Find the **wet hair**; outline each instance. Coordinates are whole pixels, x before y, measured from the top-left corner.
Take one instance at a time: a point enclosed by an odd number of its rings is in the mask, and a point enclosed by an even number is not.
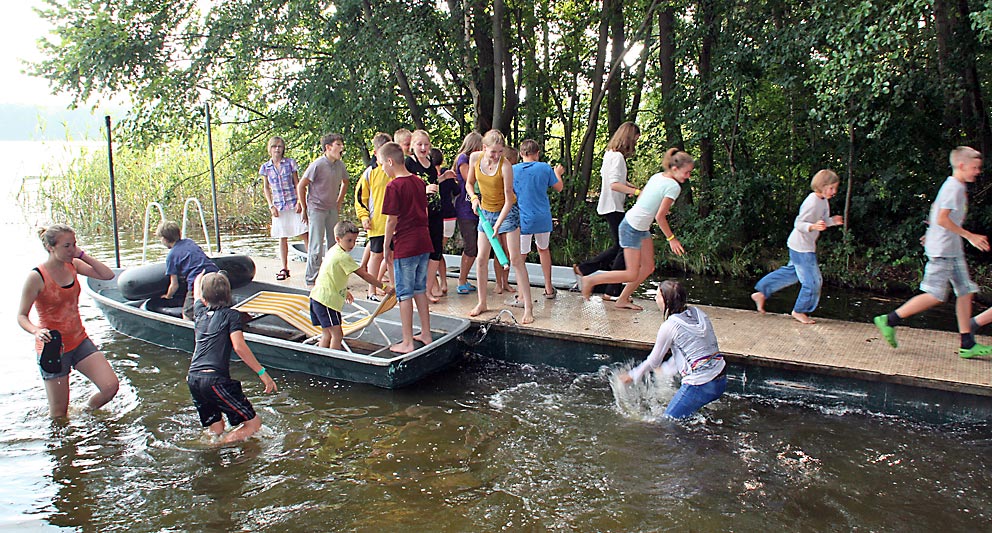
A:
[[[388,160],[398,165],[404,165],[405,159],[405,155],[401,146],[395,142],[390,142],[383,145],[378,151],[378,156],[384,161]]]
[[[505,138],[500,131],[495,129],[491,129],[483,136],[482,141],[482,145],[485,147],[502,146],[506,146]]]
[[[664,314],[666,319],[673,314],[678,314],[684,312],[687,307],[687,292],[680,282],[673,280],[665,280],[658,286],[658,291],[662,298],[665,305],[665,309]]]
[[[326,150],[326,146],[339,142],[344,143],[344,139],[343,135],[335,133],[329,133],[321,137],[320,141],[322,150]]]
[[[692,156],[685,152],[680,150],[676,146],[666,151],[663,160],[663,167],[665,172],[674,168],[683,168],[689,165],[694,165],[695,161]]]
[[[174,243],[181,239],[181,234],[179,226],[175,221],[163,221],[158,227],[156,231],[156,235],[170,243]]]
[[[526,139],[522,141],[519,147],[519,154],[527,156],[538,154],[541,150],[540,144],[535,141],[531,139]]]
[[[47,250],[53,249],[57,244],[58,237],[65,233],[76,233],[70,226],[63,224],[54,224],[44,228],[38,228],[38,235],[44,246]]]
[[[336,238],[343,238],[349,234],[359,234],[359,229],[354,223],[349,220],[340,220],[334,227],[334,234]]]
[[[829,169],[822,169],[814,175],[811,181],[811,189],[815,192],[821,192],[829,185],[840,183],[840,178],[835,172]]]
[[[519,163],[519,155],[516,149],[514,149],[511,147],[505,147],[503,155],[504,159],[511,165]]]
[[[625,158],[628,158],[634,154],[637,140],[640,134],[640,130],[638,126],[632,122],[628,121],[621,124],[615,132],[605,148],[608,150],[622,153]]]
[[[467,155],[482,150],[483,138],[481,134],[473,131],[466,135],[460,148],[458,153]]]
[[[372,140],[373,152],[375,152],[382,146],[387,143],[392,141],[392,137],[387,133],[379,132],[374,135]]]
[[[970,161],[974,159],[982,159],[982,155],[979,151],[967,146],[958,146],[950,152],[949,161],[953,169],[956,168],[958,164],[962,164]]]
[[[432,148],[430,151],[430,159],[433,166],[437,167],[441,166],[444,160],[443,154],[440,150],[436,148]]]
[[[285,141],[282,137],[278,136],[273,136],[268,140],[267,145],[267,149],[271,149],[272,146],[277,142],[281,143],[285,149],[286,145]]]
[[[203,275],[201,282],[201,295],[203,300],[207,303],[210,308],[214,309],[222,307],[229,307],[233,302],[230,282],[226,276],[219,272],[212,272]]]

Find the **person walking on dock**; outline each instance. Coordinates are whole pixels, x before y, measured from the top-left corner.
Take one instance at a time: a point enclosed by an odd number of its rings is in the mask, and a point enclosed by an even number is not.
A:
[[[895,328],[905,319],[942,303],[948,299],[948,285],[953,287],[956,297],[956,314],[961,337],[959,353],[961,358],[992,355],[992,347],[976,343],[972,326],[971,312],[973,295],[980,289],[969,277],[962,238],[981,251],[990,251],[990,245],[986,236],[973,233],[963,228],[967,207],[967,184],[974,182],[981,171],[983,155],[971,147],[959,146],[950,153],[950,163],[953,169],[952,175],[946,179],[931,207],[928,221],[929,225],[925,237],[925,252],[928,258],[920,288],[924,292],[914,297],[892,312],[874,317],[874,323],[891,347],[897,347]]]
[[[760,313],[765,314],[764,304],[767,298],[778,291],[799,282],[801,289],[791,314],[798,321],[804,324],[812,324],[816,322],[808,316],[818,307],[822,282],[822,276],[817,262],[816,243],[820,233],[829,227],[843,224],[843,216],[830,216],[829,199],[836,195],[841,180],[833,170],[824,169],[815,174],[811,182],[812,193],[803,201],[787,242],[790,260],[788,264],[764,276],[757,284],[751,297]]]
[[[297,187],[298,200],[303,219],[309,226],[309,241],[307,266],[305,276],[305,283],[308,288],[313,286],[319,271],[325,251],[334,245],[333,229],[338,220],[338,214],[343,204],[349,183],[349,176],[342,159],[344,147],[342,134],[329,133],[321,138],[323,154],[309,165]]]

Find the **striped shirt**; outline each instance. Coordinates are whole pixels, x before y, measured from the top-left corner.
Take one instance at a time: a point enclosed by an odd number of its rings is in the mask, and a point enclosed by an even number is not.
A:
[[[272,193],[273,203],[277,210],[282,211],[294,208],[297,202],[297,194],[293,176],[298,170],[296,160],[289,158],[282,158],[278,169],[270,159],[260,166],[259,175],[265,176],[267,180]]]

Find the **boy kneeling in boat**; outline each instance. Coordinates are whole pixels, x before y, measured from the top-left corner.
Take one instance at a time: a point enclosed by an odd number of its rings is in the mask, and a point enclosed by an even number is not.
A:
[[[156,233],[161,239],[162,243],[169,251],[166,260],[166,275],[170,277],[169,286],[162,299],[171,299],[179,289],[180,285],[179,278],[184,279],[187,287],[187,291],[182,310],[182,317],[187,320],[192,320],[194,316],[194,277],[200,273],[218,272],[218,268],[214,262],[208,258],[201,248],[192,240],[181,238],[181,231],[178,224],[172,221],[164,221],[159,226]]]

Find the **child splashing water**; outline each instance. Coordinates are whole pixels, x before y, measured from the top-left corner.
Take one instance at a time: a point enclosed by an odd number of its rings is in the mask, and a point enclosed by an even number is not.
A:
[[[701,309],[687,306],[687,292],[681,284],[672,280],[666,280],[660,284],[656,298],[656,302],[665,319],[659,329],[653,349],[646,360],[628,373],[619,374],[618,380],[626,386],[639,381],[649,370],[660,367],[663,375],[680,374],[682,383],[664,412],[665,416],[677,419],[688,418],[703,406],[719,398],[727,388],[726,365],[718,346],[712,323]],[[670,349],[672,354],[668,360],[663,359]]]

